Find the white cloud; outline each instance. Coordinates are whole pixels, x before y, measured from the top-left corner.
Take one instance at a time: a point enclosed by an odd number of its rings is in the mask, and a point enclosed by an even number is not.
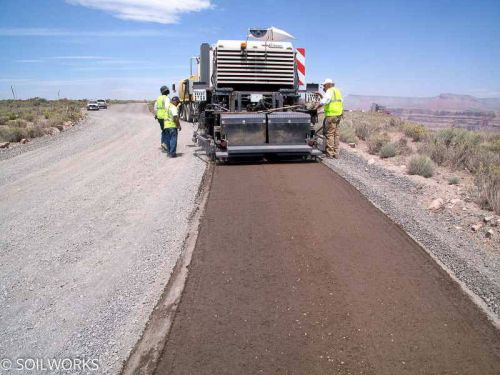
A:
[[[20,60],[16,60],[13,62],[20,63],[42,63],[43,61],[44,60],[36,59],[24,59]]]
[[[40,28],[0,28],[0,36],[17,37],[22,37],[26,36],[33,37],[112,37],[110,38],[119,37],[141,37],[164,36],[181,36],[181,34],[174,31],[156,30],[123,30],[121,31],[117,30],[105,31],[107,30],[99,31],[70,30],[62,29]]]
[[[106,57],[98,56],[93,56],[77,55],[73,56],[69,55],[71,56],[57,56],[51,57],[51,59],[60,60],[106,60],[110,58]]]
[[[180,15],[184,13],[196,12],[208,9],[212,7],[210,0],[65,0],[70,4],[88,7],[105,11],[120,19],[147,22],[153,22],[165,24],[169,24],[178,22]]]

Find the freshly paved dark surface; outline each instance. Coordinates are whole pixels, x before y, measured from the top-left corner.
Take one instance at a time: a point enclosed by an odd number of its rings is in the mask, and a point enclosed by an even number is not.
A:
[[[208,203],[190,269],[190,274],[157,374],[500,374],[500,335],[478,309],[420,247],[341,178],[320,164],[260,164],[216,167]]]

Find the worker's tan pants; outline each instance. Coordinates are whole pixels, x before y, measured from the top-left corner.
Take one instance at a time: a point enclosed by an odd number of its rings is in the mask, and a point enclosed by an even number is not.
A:
[[[341,117],[339,116],[331,116],[325,117],[324,124],[324,129],[326,140],[326,155],[333,157],[337,157],[339,152],[339,130],[338,128],[340,123]]]

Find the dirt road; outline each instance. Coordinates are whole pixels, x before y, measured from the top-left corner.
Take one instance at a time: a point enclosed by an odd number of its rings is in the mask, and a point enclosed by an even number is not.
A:
[[[171,271],[180,253],[189,224],[188,217],[196,204],[195,199],[206,165],[193,155],[190,127],[181,132],[179,144],[180,158],[168,159],[159,149],[161,131],[144,104],[112,105],[108,110],[91,113],[84,123],[69,131],[54,137],[34,141],[25,153],[0,161],[0,357],[9,359],[26,358],[56,359],[85,357],[99,360],[100,373],[116,373],[138,339],[170,276]]]
[[[500,335],[464,293],[429,257],[420,247],[341,178],[320,164],[222,165],[216,168],[188,279],[157,374],[472,374],[500,374]]]

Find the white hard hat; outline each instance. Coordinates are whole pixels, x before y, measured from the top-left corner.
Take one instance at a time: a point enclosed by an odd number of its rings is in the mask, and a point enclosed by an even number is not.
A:
[[[328,84],[332,84],[334,83],[332,79],[330,78],[326,78],[322,84],[323,85]]]

